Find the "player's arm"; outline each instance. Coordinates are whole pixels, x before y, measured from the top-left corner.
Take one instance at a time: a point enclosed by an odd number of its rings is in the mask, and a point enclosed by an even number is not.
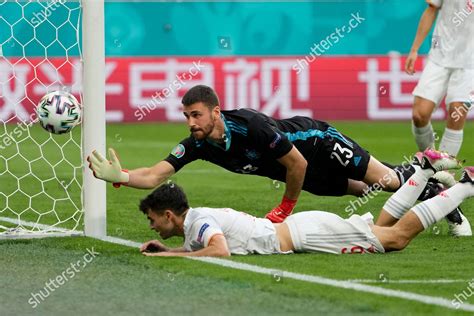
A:
[[[201,249],[196,251],[174,251],[152,252],[154,253],[147,252],[143,252],[144,255],[149,256],[155,256],[178,257],[205,257],[203,256],[212,257],[226,257],[231,255],[227,245],[227,242],[223,234],[214,234],[210,239],[207,247]]]
[[[409,54],[406,61],[405,66],[405,71],[409,74],[414,74],[414,67],[416,60],[418,56],[418,51],[431,29],[434,22],[436,18],[439,8],[437,7],[429,1],[427,1],[429,5],[423,13],[419,22],[418,29]]]
[[[128,171],[129,175],[129,180],[127,185],[135,188],[148,189],[154,188],[158,186],[175,173],[175,169],[169,162],[165,161],[161,161],[152,167],[146,168],[141,168]]]
[[[286,216],[290,215],[295,207],[304,182],[307,164],[307,161],[293,144],[291,150],[283,156],[277,159],[277,161],[286,167],[286,187],[284,195],[280,204],[271,210],[265,217],[269,219],[273,222],[281,222]]]
[[[286,155],[276,160],[280,163],[286,167],[286,189],[284,195],[287,199],[293,200],[297,200],[301,192],[304,181],[306,171],[307,163],[306,159],[302,155],[294,145],[291,150]]]
[[[303,186],[307,165],[307,161],[295,146],[289,140],[286,135],[275,126],[270,119],[255,115],[249,124],[249,137],[255,143],[256,147],[263,151],[268,158],[276,160],[286,168],[286,175],[285,177],[286,187],[282,202],[265,216],[275,223],[282,220],[277,218],[282,214],[286,216],[292,213]]]
[[[120,162],[114,150],[109,148],[109,153],[110,161],[105,158],[95,150],[87,159],[89,162],[89,167],[93,172],[95,177],[113,183],[116,188],[123,184],[131,187],[143,189],[151,189],[157,187],[168,178],[178,171],[187,164],[199,158],[199,153],[195,151],[194,142],[190,137],[181,141],[172,151],[169,156],[152,167],[129,170],[122,169]]]
[[[131,187],[145,189],[150,189],[156,187],[169,177],[175,173],[174,167],[167,161],[162,161],[150,168],[141,168],[133,170],[126,170],[122,169],[121,164],[114,150],[110,147],[109,152],[110,161],[108,160],[95,150],[88,158],[90,170],[92,170],[95,177],[112,183],[117,187],[123,184]]]

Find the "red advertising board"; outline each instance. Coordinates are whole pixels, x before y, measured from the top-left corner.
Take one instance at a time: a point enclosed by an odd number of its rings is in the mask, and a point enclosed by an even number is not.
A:
[[[158,121],[182,121],[181,98],[188,89],[197,84],[213,86],[218,93],[223,110],[249,107],[262,111],[273,117],[281,118],[303,115],[323,120],[407,120],[411,118],[412,91],[421,73],[422,61],[417,65],[419,70],[413,77],[403,72],[404,59],[396,54],[386,56],[350,57],[320,57],[316,58],[294,57],[238,57],[143,58],[106,58],[106,84],[107,120],[117,122]],[[81,88],[81,62],[77,59],[53,58],[49,60],[33,59],[0,60],[0,81],[1,85],[0,110],[0,121],[28,120],[38,100],[48,91],[66,89],[79,96]],[[445,117],[445,110],[441,107],[433,117],[440,119]]]

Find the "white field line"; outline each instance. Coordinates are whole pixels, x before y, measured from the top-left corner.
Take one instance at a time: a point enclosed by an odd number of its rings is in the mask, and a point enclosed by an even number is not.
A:
[[[267,275],[277,275],[280,277],[340,288],[353,290],[373,294],[404,299],[418,302],[430,305],[440,306],[450,309],[474,312],[474,304],[463,303],[456,309],[451,300],[444,298],[419,294],[405,291],[389,289],[381,287],[357,283],[353,281],[336,280],[318,276],[302,274],[267,268],[249,264],[236,262],[224,259],[207,257],[185,257],[193,260],[218,265],[224,267]],[[138,248],[141,244],[136,242],[115,237],[106,236],[98,239],[104,241],[131,247]],[[27,226],[27,222],[21,221],[22,225]],[[38,227],[35,223],[31,223]],[[46,225],[41,225],[47,227]]]
[[[388,284],[442,284],[463,283],[467,283],[471,281],[473,280],[453,279],[423,279],[415,280],[405,279],[391,280],[389,279],[386,281],[371,279],[350,279],[345,281],[348,281],[346,282],[363,283]]]

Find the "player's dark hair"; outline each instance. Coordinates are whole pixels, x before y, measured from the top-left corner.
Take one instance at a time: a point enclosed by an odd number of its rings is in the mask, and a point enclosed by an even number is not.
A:
[[[217,95],[211,87],[203,85],[196,85],[190,89],[186,92],[182,99],[182,103],[184,107],[200,102],[204,103],[211,111],[217,106],[219,106],[219,100]]]
[[[140,201],[139,209],[145,214],[150,210],[155,213],[159,215],[163,214],[165,210],[170,210],[176,215],[182,215],[189,207],[188,203],[187,198],[182,188],[175,184],[172,183],[168,184],[164,184],[155,189],[155,190],[146,197]]]

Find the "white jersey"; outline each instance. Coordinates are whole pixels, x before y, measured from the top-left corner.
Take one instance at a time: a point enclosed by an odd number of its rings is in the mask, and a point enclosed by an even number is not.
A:
[[[218,234],[224,235],[226,239],[229,250],[231,254],[242,254],[242,255],[254,253],[261,254],[268,254],[281,253],[279,243],[274,226],[268,219],[257,218],[248,214],[228,208],[203,208],[190,208],[187,213],[184,223],[184,236],[185,234],[184,248],[188,251],[195,251],[207,247],[211,239]]]
[[[432,39],[432,43],[429,55],[429,59],[441,66],[448,68],[461,68],[474,69],[474,13],[473,0],[427,0],[428,3],[438,8],[439,11]]]

